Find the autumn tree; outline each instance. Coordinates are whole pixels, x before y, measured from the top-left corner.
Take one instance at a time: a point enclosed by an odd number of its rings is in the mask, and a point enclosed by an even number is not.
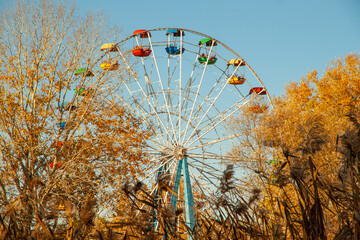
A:
[[[270,219],[276,219],[277,224],[281,224],[283,233],[293,239],[303,238],[308,239],[321,239],[334,238],[338,239],[359,238],[358,198],[359,184],[358,140],[360,111],[360,102],[358,97],[360,93],[360,55],[351,54],[342,59],[337,59],[330,64],[320,78],[315,70],[311,72],[299,82],[294,82],[287,85],[285,95],[273,99],[273,109],[260,115],[255,131],[249,133],[245,142],[254,151],[246,151],[242,148],[241,156],[236,148],[233,152],[235,159],[241,160],[245,157],[256,156],[256,161],[250,168],[257,178],[256,184],[262,189],[263,205],[268,211]],[[270,156],[268,151],[272,152],[268,167],[264,167],[264,156]]]
[[[115,75],[93,64],[101,55],[100,48],[103,43],[114,41],[121,33],[116,29],[110,29],[106,20],[102,15],[89,13],[84,17],[79,16],[74,6],[50,0],[41,0],[32,2],[19,0],[13,3],[1,11],[0,42],[0,223],[0,238],[14,239],[32,236],[51,238],[61,235],[71,239],[88,234],[97,214],[102,213],[111,214],[113,206],[118,204],[116,200],[121,194],[120,187],[124,179],[136,175],[146,164],[146,157],[142,150],[146,140],[150,135],[149,129],[144,128],[141,121],[123,108],[121,103],[113,101],[113,94],[118,84]],[[118,73],[127,71],[120,66]]]

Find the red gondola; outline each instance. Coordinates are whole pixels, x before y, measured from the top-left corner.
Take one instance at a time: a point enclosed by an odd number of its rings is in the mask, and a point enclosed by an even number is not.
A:
[[[135,30],[133,34],[135,36],[134,39],[132,52],[134,56],[139,57],[146,57],[150,55],[152,51],[148,48],[144,47],[143,40],[145,38],[149,38],[151,37],[151,33],[146,31],[145,29],[141,29],[139,30]]]
[[[255,87],[251,89],[249,93],[249,94],[256,93],[260,95],[265,95],[267,94],[266,90],[262,87]]]
[[[51,147],[60,147],[65,143],[61,141],[57,142],[53,142],[51,145]]]
[[[56,168],[59,169],[61,168],[61,166],[59,162],[56,164]],[[50,164],[50,168],[53,168],[54,167],[54,163],[52,161]]]
[[[132,52],[134,56],[139,57],[146,57],[150,55],[152,51],[151,52],[150,48],[144,48],[137,46],[135,46],[137,47],[133,49]]]

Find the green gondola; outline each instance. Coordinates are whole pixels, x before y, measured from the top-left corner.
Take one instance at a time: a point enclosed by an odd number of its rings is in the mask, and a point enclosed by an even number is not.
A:
[[[207,62],[209,63],[207,63],[208,65],[212,65],[216,63],[217,59],[216,57],[211,57],[208,61],[208,57],[199,57],[198,59],[199,63],[203,64],[207,64],[206,63]]]
[[[217,46],[217,42],[215,40],[208,38],[204,38],[206,39],[201,39],[198,44],[199,45],[205,44],[207,46]]]
[[[85,77],[91,77],[95,75],[91,72],[91,71],[86,68],[80,68],[75,71],[75,75],[85,75]]]

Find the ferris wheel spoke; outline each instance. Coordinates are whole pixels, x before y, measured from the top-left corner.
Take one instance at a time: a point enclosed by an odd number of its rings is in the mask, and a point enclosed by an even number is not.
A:
[[[147,67],[146,69],[145,63],[142,57],[141,60],[144,69],[145,85],[146,93],[149,97],[149,101],[151,97],[153,106],[156,108],[157,106],[161,106],[160,105],[159,101],[155,93],[155,91],[153,87],[153,82],[150,80],[152,79],[153,63],[152,64],[150,69],[150,73],[147,72]]]
[[[227,83],[224,83],[221,90],[220,91],[216,97],[208,108],[206,112],[204,113],[202,117],[198,122],[198,123],[190,134],[189,136],[191,136],[196,132],[198,128],[201,124],[203,120],[207,115],[216,102],[219,97],[224,89],[226,87]],[[184,144],[186,144],[189,139],[183,143]],[[201,108],[202,104],[200,107]],[[185,139],[185,134],[184,137]]]
[[[151,108],[151,109],[156,116],[160,126],[162,126],[162,129],[164,129],[168,135],[169,136],[171,136],[168,131],[166,127],[158,114],[156,109],[153,105],[149,99],[149,97],[144,91],[141,85],[138,80],[137,76],[135,75],[133,71],[124,57],[123,53],[120,51],[119,50],[120,56],[121,54],[123,60],[128,68],[130,72],[135,79],[140,89],[148,103]],[[136,103],[136,100],[132,93],[132,91],[128,88],[126,83],[124,82],[125,85],[128,91],[131,95],[132,97],[135,101]],[[169,144],[171,144],[166,138],[162,138]],[[143,106],[137,106],[142,109],[143,109]],[[173,139],[170,140],[173,141]]]
[[[198,180],[192,171],[190,169],[190,173],[196,185],[197,185],[201,192],[207,202],[209,206],[213,211],[213,215],[214,214],[219,218],[220,218],[218,214],[219,210],[222,214],[224,214],[221,209],[216,209],[214,208],[214,204],[211,203],[211,198],[210,200],[209,197],[207,197],[210,196],[214,193],[208,191],[208,189],[203,187],[204,185],[205,184],[200,184]],[[214,217],[209,215],[208,211],[205,211],[206,213],[209,217]],[[208,193],[206,195],[205,190]]]
[[[180,54],[180,60],[179,83],[179,108],[178,125],[178,134],[179,132],[178,138],[179,143],[181,140],[181,122],[182,104],[182,85],[181,87],[182,81],[182,54]],[[182,53],[182,44],[183,46],[182,37],[183,35],[181,31],[180,34],[180,41],[181,41],[180,46],[180,50]]]
[[[222,78],[227,70],[229,66],[227,66],[227,67],[224,71],[220,71],[223,73],[216,79],[218,79],[210,90],[208,94],[209,98],[210,97],[215,93],[218,91],[216,90],[222,91],[224,87],[224,83],[225,83],[225,87],[228,84],[226,79],[224,82],[222,85],[218,86],[219,83],[221,83]],[[237,67],[233,72],[230,77],[230,78],[233,77],[239,66],[237,66]],[[205,102],[204,100],[200,106],[200,109],[203,105],[204,102],[205,104]],[[236,89],[239,91],[237,87]],[[240,93],[242,96],[241,92]],[[213,103],[212,105],[214,105]]]
[[[198,158],[210,159],[223,160],[231,160],[231,161],[234,159],[228,156],[221,155],[213,153],[205,152],[207,153],[198,153],[200,154],[194,153],[189,153],[188,155],[189,157]]]
[[[189,162],[189,164],[192,168],[197,170],[198,171],[200,176],[197,177],[197,179],[206,179],[208,182],[209,183],[215,187],[217,187],[217,185],[207,176],[211,176],[218,181],[220,176],[218,176],[212,172],[203,170],[204,169],[201,169],[193,164],[194,163]],[[215,170],[218,171],[218,170],[219,169]],[[207,174],[204,174],[205,173]]]
[[[167,65],[168,71],[168,77],[167,90],[166,88],[168,102],[170,106],[172,106],[173,98],[173,97],[175,97],[170,95],[171,83],[173,80],[175,72],[177,68],[179,61],[179,57],[171,73],[170,61],[171,57],[170,58],[170,54],[168,54],[168,67]]]
[[[227,85],[228,85],[227,81],[224,81],[222,85],[220,86],[221,90],[220,90],[215,98],[211,104],[208,108],[207,110],[203,115],[201,119],[193,130],[191,134],[188,136],[192,136],[193,133],[196,132],[196,131],[201,124],[204,119],[207,115],[218,99]],[[210,91],[209,96],[213,92],[216,86],[220,81],[223,75],[223,73],[218,79],[216,83],[215,83],[213,87]],[[234,73],[236,72],[240,65],[238,65],[235,70],[230,77],[230,78],[233,77]],[[202,108],[203,105],[205,101],[205,99],[201,104],[199,109]],[[183,143],[185,144],[188,142],[186,141]],[[185,134],[184,137],[185,139]]]
[[[193,157],[189,155],[189,159],[190,157],[193,161],[203,165],[208,168],[213,170],[214,171],[219,171],[219,169],[214,167],[215,166],[211,166],[211,165],[206,163],[203,161],[198,160],[198,159],[197,157]],[[201,158],[203,157],[198,157]]]
[[[153,188],[150,193],[146,193],[145,196],[146,194],[147,199],[151,200],[151,199],[148,195],[152,196],[154,193],[154,192],[158,190],[157,187],[157,186]],[[143,210],[145,206],[146,206],[148,205],[143,202],[142,201],[139,208],[138,206],[139,210]],[[135,218],[139,213],[140,215],[140,211],[138,211],[135,215]],[[122,221],[124,221],[126,218],[127,217],[123,217]]]
[[[210,178],[210,176],[215,179],[218,180],[220,176],[219,169],[212,166],[208,164],[206,164],[202,161],[199,160],[195,158],[192,158],[192,161],[194,162],[189,163],[192,167],[196,169],[201,175],[204,175],[205,172]],[[197,163],[201,165],[202,166],[196,166],[195,163]],[[218,165],[217,163],[216,165]]]
[[[221,81],[222,77],[224,76],[227,69],[226,68],[223,72],[222,70],[222,74],[217,78],[217,80],[211,89],[209,90],[208,95],[208,96],[212,96],[212,94],[216,92],[215,90],[217,86]],[[221,85],[220,88],[222,87]]]
[[[149,123],[146,119],[144,119],[145,114],[142,111],[143,115],[142,113],[143,116],[139,115],[130,105],[128,105],[127,101],[126,101],[120,96],[111,88],[106,84],[108,83],[102,82],[108,89],[109,90],[115,94],[124,104],[141,118],[146,122],[148,122],[148,126],[152,128],[153,131],[157,132],[157,130],[150,124]],[[161,146],[159,145],[165,146],[159,142],[154,141],[153,139],[148,139],[152,142],[159,147]],[[100,76],[100,77],[94,74],[94,75],[96,78],[97,79],[95,83],[100,81],[101,80],[104,73]],[[104,98],[107,102],[112,103],[112,101],[108,99],[108,96],[104,96]],[[90,82],[86,80],[89,85],[93,88],[96,89],[96,87]],[[91,129],[90,127],[89,132]],[[72,132],[75,133],[75,131]]]
[[[164,161],[155,167],[155,169],[142,178],[143,179],[139,181],[142,182],[146,179],[148,179],[148,183],[152,180],[154,175],[160,168],[165,166],[167,164],[174,160],[174,157],[169,158],[168,160],[163,160],[167,158],[166,156],[159,156],[161,157],[156,157],[150,160],[153,161],[158,160],[162,160]],[[148,171],[150,168],[154,168],[154,166],[149,166]]]
[[[186,135],[186,130],[188,130],[184,128],[182,132],[182,135]],[[220,115],[221,114],[220,111],[218,111],[214,106],[216,113],[217,111],[217,115]],[[185,114],[184,113],[184,118],[187,119],[189,119],[189,116]],[[196,127],[193,124],[189,123],[189,126],[193,128]],[[191,122],[196,122],[195,117],[194,115]],[[196,133],[201,131],[198,130],[196,131],[194,131],[193,134],[198,134]],[[196,107],[200,109],[201,109],[199,105],[197,103]],[[206,122],[209,120],[213,123],[214,121],[211,120],[211,118],[209,118]],[[203,101],[207,101],[209,99],[203,98]],[[190,102],[193,100],[189,99],[188,98],[188,102]]]
[[[167,134],[167,136],[171,137],[171,136],[168,131],[168,129],[164,124],[162,120],[158,114],[158,111],[156,107],[156,104],[153,104],[151,100],[150,102],[150,98],[151,96],[154,102],[156,101],[158,106],[160,106],[160,104],[158,100],[157,95],[154,91],[151,84],[151,81],[146,71],[146,68],[142,58],[142,61],[145,73],[145,79],[147,83],[145,83],[150,85],[150,88],[153,93],[149,95],[150,94],[146,94],[137,78],[135,79],[143,95],[148,102],[150,109],[151,112],[152,110],[152,113],[155,113],[157,117],[157,121],[158,121],[160,126],[162,126],[161,131],[164,129]],[[171,138],[170,140],[173,142],[175,141]],[[161,83],[161,79],[159,74],[160,81]],[[166,98],[164,96],[165,100],[166,102]],[[155,101],[154,99],[155,97]]]
[[[201,193],[205,199],[208,203],[211,203],[211,199],[209,197],[214,194],[213,193],[210,189],[213,187],[207,187],[208,183],[204,181],[204,179],[197,177],[195,173],[190,169],[190,175],[192,179],[195,183],[195,184],[201,192]],[[210,204],[210,205],[212,209],[212,204]],[[201,180],[202,182],[202,183],[200,182]]]
[[[176,72],[176,70],[179,64],[180,58],[178,58],[171,72],[170,71],[171,70],[170,65],[170,55],[167,56],[169,56],[168,67],[169,70],[168,71],[168,87],[172,86],[171,85],[171,82],[174,81],[173,79]]]
[[[156,136],[161,136],[163,143],[160,143],[160,141],[157,142],[151,139],[149,140],[151,141],[159,147],[160,147],[157,143],[162,144],[160,145],[164,146],[165,142],[169,142],[163,137],[163,133],[161,132],[159,133],[157,129],[147,120],[147,117],[149,114],[145,108],[140,104],[134,96],[131,91],[128,87],[126,83],[127,82],[123,82],[124,86],[126,87],[133,99],[138,111],[137,111],[132,107],[129,104],[125,99],[115,92],[114,94],[130,109],[137,115],[145,122],[146,122],[149,127],[156,133]],[[140,112],[141,114],[138,113]]]
[[[211,103],[209,101],[210,99],[206,97],[207,98],[203,98],[203,100],[199,106],[197,106],[197,109],[194,114],[193,118],[195,118],[199,117],[199,116],[204,109],[203,107],[205,103],[206,103],[210,104],[210,107],[209,107],[207,112],[203,114],[202,120],[198,121],[198,125],[194,128],[193,127],[193,132],[188,136],[191,136],[195,131],[196,133],[197,129],[202,122],[202,121],[207,115],[207,114],[210,110],[213,105],[214,107],[214,105],[216,101],[216,97],[215,100]],[[188,124],[182,133],[183,136],[182,141],[185,145],[186,142],[184,142],[186,137],[187,130],[189,125]],[[220,82],[221,78],[221,76],[217,81],[213,87],[213,88]]]
[[[225,114],[221,114],[218,118],[214,119],[214,123],[216,120],[216,123],[212,124],[210,123],[203,127],[200,131],[202,133],[199,137],[195,139],[191,142],[186,145],[188,147],[190,146],[197,141],[197,140],[205,135],[222,123],[231,116],[237,111],[238,111],[238,108],[246,104],[254,98],[252,98],[242,103],[242,105],[239,105],[241,102],[245,100],[245,98],[243,98],[233,105],[226,111],[225,110]],[[188,143],[189,141],[194,136],[196,136],[193,133],[192,137],[191,135],[187,141]]]
[[[150,105],[149,103],[150,110],[151,112],[154,107],[156,112],[157,109],[157,106],[161,106],[158,99],[153,86],[152,77],[153,73],[154,61],[151,63],[150,72],[148,72],[145,62],[143,57],[141,57],[141,61],[144,71],[145,82],[146,94],[147,95],[149,99],[148,101],[153,103]],[[142,90],[140,81],[139,83],[137,78],[136,80],[138,84],[141,89]],[[154,60],[156,59],[154,58],[153,58]]]
[[[187,129],[191,120],[192,120],[192,117],[195,105],[197,101],[197,97],[198,97],[203,80],[205,75],[206,69],[208,65],[209,57],[211,53],[212,49],[214,45],[214,42],[213,42],[209,52],[207,60],[205,65],[204,66],[201,77],[200,82],[198,86],[197,92],[195,96],[195,101],[194,99],[193,105],[191,110],[190,115],[187,122],[185,129]],[[198,57],[199,56],[195,57],[198,58]]]
[[[175,129],[173,123],[171,115],[170,116],[170,111],[167,99],[165,93],[164,87],[162,83],[162,78],[160,74],[159,68],[155,55],[155,50],[153,47],[151,40],[151,38],[149,38],[150,47],[151,47],[153,55],[153,60],[155,64],[156,69],[159,80],[160,85],[162,94],[164,99],[164,103],[168,114],[168,118],[170,122],[171,127],[173,132],[173,136],[175,137],[175,142],[176,140],[175,133]],[[174,142],[174,139],[171,138],[172,142]],[[181,59],[180,61],[180,68],[181,66]],[[168,132],[168,136],[170,137],[170,135]]]
[[[175,73],[175,71],[179,62],[179,57],[172,71],[172,73],[170,73],[170,54],[168,54],[168,81],[167,85],[166,94],[167,101],[169,106],[173,106],[173,103],[174,93],[172,97],[170,94],[171,83]],[[173,121],[172,123],[171,121],[172,125],[173,132],[173,136],[176,140],[177,123],[175,123],[175,127]],[[171,116],[168,116],[168,120],[167,122],[169,126],[170,120],[171,119],[172,122],[172,119]]]
[[[152,197],[156,191],[159,190],[158,185],[156,182],[156,179],[154,180],[156,172],[160,172],[158,171],[163,167],[167,165],[165,164],[171,164],[168,166],[169,172],[173,167],[174,169],[173,165],[175,165],[176,161],[171,161],[175,159],[171,158],[166,162],[163,163],[150,174],[148,175],[147,180],[147,182],[143,184],[149,187],[147,188],[152,190],[150,194]],[[166,199],[169,195],[169,194],[168,192],[166,195]],[[145,178],[139,182],[144,182]],[[149,186],[151,181],[152,181],[151,186]],[[143,206],[144,208],[144,205]]]
[[[131,106],[129,105],[127,101],[125,101],[122,97],[118,95],[118,98],[125,104],[127,108],[131,110],[147,124],[147,126],[149,126],[153,132],[155,132],[157,137],[161,136],[161,138],[156,141],[153,139],[149,139],[149,141],[156,145],[159,149],[165,147],[164,143],[165,145],[166,140],[162,135],[162,133],[158,132],[158,130],[148,121],[146,116],[144,112],[141,111],[141,106],[142,105],[138,106],[138,110],[139,110],[141,114],[137,111]],[[107,101],[111,102],[110,100]],[[161,140],[163,141],[161,142],[160,140]]]
[[[243,132],[229,136],[221,138],[211,141],[201,144],[191,147],[187,148],[188,152],[189,151],[199,148],[202,148],[206,146],[210,146],[216,144],[220,142],[225,142],[227,140],[234,139],[234,138],[242,136],[247,134],[249,132],[245,131],[247,132]]]
[[[196,64],[198,60],[198,56],[200,53],[200,48],[199,51],[196,55],[195,62],[194,60],[193,66],[189,79],[188,79],[184,89],[189,89],[189,91],[186,92],[186,94],[185,98],[189,98],[190,88],[197,77],[197,74],[194,79],[195,68],[196,70]],[[187,108],[187,104],[185,106],[185,108]],[[197,73],[200,74],[200,71]],[[187,103],[189,102],[185,102]]]

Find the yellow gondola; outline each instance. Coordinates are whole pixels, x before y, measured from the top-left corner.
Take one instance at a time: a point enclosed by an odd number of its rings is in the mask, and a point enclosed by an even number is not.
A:
[[[117,50],[116,44],[111,43],[107,43],[102,45],[100,50],[103,51],[109,50],[111,52],[116,52]]]
[[[65,209],[65,203],[64,205],[63,201],[60,201],[58,208],[60,211],[64,211]]]
[[[101,69],[109,71],[113,71],[118,69],[120,65],[120,64],[116,62],[117,63],[113,63],[105,62],[100,64]]]
[[[234,85],[240,85],[244,83],[245,82],[245,78],[244,78],[241,76],[233,76],[235,77],[228,78],[228,83]]]
[[[239,66],[245,66],[245,61],[241,59],[232,59],[228,61],[227,65],[230,66],[228,65]]]

